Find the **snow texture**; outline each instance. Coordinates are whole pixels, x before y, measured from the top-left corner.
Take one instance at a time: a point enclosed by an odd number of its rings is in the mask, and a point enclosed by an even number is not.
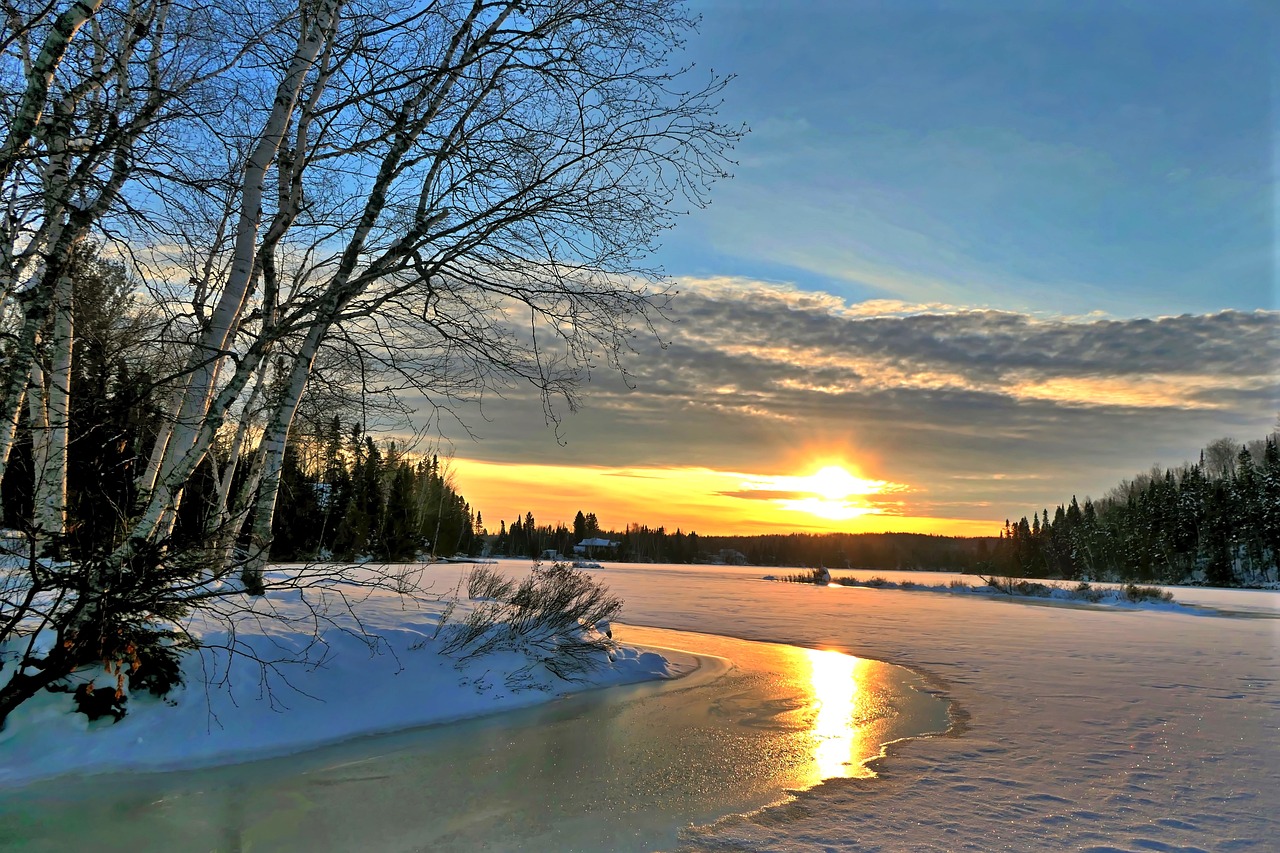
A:
[[[220,624],[193,625],[205,648],[184,663],[184,685],[162,700],[143,692],[128,696],[126,716],[117,723],[107,717],[93,722],[72,710],[72,697],[66,693],[42,693],[13,712],[0,736],[0,789],[63,773],[169,769],[249,760],[287,753],[357,736],[443,722],[525,706],[592,687],[671,677],[695,665],[692,661],[671,662],[656,654],[623,647],[600,653],[599,667],[582,682],[566,682],[537,667],[528,673],[529,658],[515,650],[461,662],[437,653],[437,629],[448,598],[418,606],[394,592],[337,588],[308,591],[306,607],[297,593],[269,595],[252,603],[254,610],[238,617],[233,636]],[[76,674],[78,680],[96,679],[97,686],[113,689],[117,680],[98,669]],[[464,600],[450,614],[451,625],[464,619],[473,604]],[[324,608],[335,624],[316,626],[311,608]],[[353,595],[362,630],[343,611]],[[289,625],[256,616],[267,611],[292,619]],[[234,645],[239,653],[229,657],[225,648]]]
[[[760,568],[617,566],[595,573],[626,600],[628,622],[837,650],[905,665],[927,675],[937,690],[952,700],[959,722],[951,736],[897,743],[875,767],[876,780],[831,780],[780,806],[683,833],[688,851],[901,851],[930,850],[1229,851],[1278,849],[1280,793],[1280,596],[1276,592],[1174,588],[1177,601],[1244,615],[1209,617],[1156,605],[1144,609],[1038,606],[1033,600],[886,589],[822,587],[762,581]],[[946,584],[952,576],[885,571],[886,580]]]
[[[608,564],[593,574],[626,600],[626,622],[843,651],[912,667],[951,702],[956,723],[949,735],[894,744],[874,766],[878,778],[831,780],[759,812],[683,831],[683,849],[720,851],[871,851],[928,850],[1231,851],[1276,849],[1280,795],[1280,593],[1175,588],[1179,606],[1101,607],[917,589],[824,587],[764,581],[760,568]],[[401,611],[393,596],[375,598],[360,612],[383,640],[379,654],[350,635],[333,636],[324,665],[288,674],[292,683],[317,699],[279,687],[272,692],[289,708],[271,707],[250,670],[231,679],[232,693],[189,687],[173,709],[133,699],[125,721],[93,723],[65,713],[66,696],[49,696],[21,712],[0,739],[0,780],[7,784],[66,770],[170,766],[278,753],[356,734],[498,710],[551,697],[544,689],[512,692],[501,675],[519,662],[494,658],[458,670],[422,643],[434,633],[437,612]],[[672,674],[675,666],[632,649],[601,675],[600,683]],[[953,576],[885,571],[885,580],[945,587]],[[265,632],[246,635],[264,649],[300,643],[298,636]],[[464,566],[432,567],[438,588],[451,588]],[[523,574],[529,564],[509,561],[503,570]]]

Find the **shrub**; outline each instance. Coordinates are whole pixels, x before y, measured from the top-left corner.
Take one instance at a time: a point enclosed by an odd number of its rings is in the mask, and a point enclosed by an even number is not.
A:
[[[1147,601],[1172,602],[1174,598],[1171,592],[1152,586],[1139,586],[1131,582],[1124,585],[1121,589],[1122,596],[1127,600],[1134,603],[1139,603]]]
[[[84,713],[92,722],[104,716],[111,716],[114,722],[119,722],[126,713],[124,706],[127,699],[122,690],[105,687],[96,689],[92,683],[80,684],[74,693],[74,701],[79,712]]]
[[[1048,597],[1052,595],[1053,587],[1045,584],[1009,577],[1002,577],[990,576],[984,578],[986,585],[1008,595],[1019,595],[1033,597]]]
[[[948,585],[952,589],[967,589],[971,588],[970,584],[963,580],[957,578],[950,581]]]
[[[473,600],[510,600],[516,587],[514,581],[501,575],[490,568],[481,567],[472,570],[467,577],[467,597]]]
[[[1093,587],[1087,582],[1081,581],[1073,591],[1073,596],[1078,599],[1092,603],[1098,603],[1104,598],[1104,590]]]
[[[875,576],[864,582],[865,587],[880,588],[887,586],[889,582],[883,577],[879,576]]]
[[[909,590],[915,588],[917,584],[910,580],[904,580],[899,583],[900,589],[905,590]]]
[[[1013,591],[1020,595],[1032,597],[1048,597],[1052,595],[1053,590],[1052,586],[1036,582],[1024,580],[1020,580],[1013,585]]]
[[[812,568],[802,574],[792,574],[779,577],[770,575],[763,579],[794,583],[821,585],[827,585],[831,583],[843,583],[838,579],[833,579],[828,569],[820,568]],[[851,581],[842,581],[846,584]]]
[[[531,667],[540,664],[557,677],[569,681],[580,680],[589,670],[600,664],[614,644],[606,626],[621,612],[622,600],[608,592],[607,587],[582,571],[562,562],[546,567],[536,564],[531,574],[518,584],[499,576],[491,567],[474,567],[467,581],[468,592],[480,592],[480,604],[461,622],[447,627],[442,633],[441,653],[464,660],[503,651],[519,651],[532,659]],[[528,668],[518,676],[528,676]]]
[[[984,577],[985,584],[1003,593],[1013,595],[1013,578],[999,578],[993,575]]]

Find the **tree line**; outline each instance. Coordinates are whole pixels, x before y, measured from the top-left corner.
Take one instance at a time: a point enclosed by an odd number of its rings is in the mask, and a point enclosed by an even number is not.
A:
[[[354,402],[321,396],[328,410],[338,405],[352,410],[316,425],[316,407],[305,409],[287,443],[282,461],[280,492],[273,520],[270,557],[282,561],[318,559],[408,561],[426,554],[452,555],[474,549],[476,518],[436,455],[417,458],[396,442],[378,442],[364,427]],[[124,533],[137,492],[137,477],[146,447],[155,441],[160,404],[152,377],[164,368],[164,354],[145,334],[155,318],[137,303],[134,282],[121,261],[102,259],[92,245],[81,247],[72,270],[78,285],[72,320],[78,333],[73,354],[67,448],[67,516],[72,522],[55,544],[58,556],[71,560],[87,560],[112,548]],[[230,469],[237,446],[232,432],[226,430],[197,469],[175,520],[171,543],[175,548],[210,544],[229,518],[216,510],[240,483],[219,476]],[[40,535],[33,527],[39,471],[45,466],[38,419],[26,410],[19,415],[8,471],[0,485],[0,515],[5,526],[35,541]],[[252,532],[243,518],[241,529],[230,537],[233,541]]]
[[[630,522],[622,531],[602,530],[595,514],[578,511],[572,529],[563,524],[538,525],[531,511],[508,526],[501,521],[498,535],[488,544],[488,552],[496,556],[537,557],[551,549],[568,556],[573,545],[589,538],[603,538],[617,543],[616,547],[597,552],[611,561],[666,563],[732,563],[765,566],[825,566],[843,568],[972,571],[988,564],[995,549],[997,537],[956,537],[906,533],[860,533],[721,535],[702,536],[695,532]]]
[[[400,562],[472,552],[476,547],[476,526],[482,522],[454,486],[453,478],[437,456],[414,457],[393,441],[381,446],[358,422],[345,427],[338,414],[318,433],[292,435],[286,450],[270,554],[274,561],[321,560],[374,560]]]
[[[1256,585],[1278,580],[1280,564],[1280,432],[1242,446],[1223,438],[1207,446],[1197,462],[1167,469],[1157,468],[1120,483],[1098,502],[1087,498],[1081,506],[1075,497],[1050,514],[1047,508],[1015,523],[1006,521],[990,566],[992,571],[1016,576],[1154,582],[1174,584],[1201,583],[1218,586]]]

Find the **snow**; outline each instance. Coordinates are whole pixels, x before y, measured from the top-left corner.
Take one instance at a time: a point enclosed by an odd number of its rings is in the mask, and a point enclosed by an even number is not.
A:
[[[1201,615],[1153,608],[1127,610],[1029,605],[1018,599],[883,589],[822,587],[762,581],[760,569],[737,567],[645,567],[616,565],[596,573],[627,601],[626,618],[634,623],[834,649],[905,665],[927,675],[954,702],[964,722],[955,736],[903,742],[892,747],[872,780],[831,780],[778,807],[685,833],[687,849],[795,851],[860,850],[1273,850],[1280,835],[1280,664],[1280,596],[1276,592],[1174,589],[1180,601],[1249,614],[1252,618]],[[926,580],[927,573],[881,573],[888,579]]]
[[[396,593],[338,586],[306,593],[271,594],[237,617],[233,634],[217,623],[193,626],[205,647],[183,665],[185,685],[162,700],[143,692],[129,696],[126,715],[118,724],[107,717],[93,722],[73,712],[69,693],[42,693],[13,712],[0,736],[0,788],[62,773],[168,769],[264,758],[358,736],[476,716],[534,704],[588,688],[673,677],[694,665],[631,648],[617,648],[583,684],[563,681],[542,670],[509,685],[504,678],[529,663],[521,653],[506,652],[463,663],[437,653],[434,639],[447,596],[416,605]],[[315,641],[313,608],[326,608],[333,624],[320,623],[322,640]],[[341,604],[357,595],[362,634]],[[115,679],[96,667],[96,684],[114,689]],[[472,603],[463,600],[451,615],[454,622],[464,619]],[[291,620],[289,624],[259,618],[268,611]],[[225,649],[234,643],[240,653],[230,658]]]
[[[1215,850],[1271,850],[1280,836],[1280,592],[1174,588],[1177,605],[1077,606],[998,596],[912,589],[839,588],[765,581],[756,567],[607,564],[593,573],[625,600],[624,622],[837,650],[912,667],[952,703],[957,722],[949,736],[897,742],[873,765],[877,778],[830,780],[768,809],[682,832],[684,850],[805,851],[836,850]],[[460,671],[419,643],[434,633],[437,610],[403,611],[391,595],[372,600],[367,621],[384,639],[380,656],[350,635],[331,636],[324,666],[289,673],[290,680],[318,700],[275,686],[288,711],[269,707],[251,670],[233,677],[234,701],[191,687],[174,709],[133,699],[124,722],[90,724],[62,712],[68,696],[43,697],[0,736],[0,780],[10,785],[45,773],[127,766],[171,766],[299,749],[310,743],[542,701],[553,694],[544,690],[510,691],[496,674],[515,662],[490,659]],[[601,676],[600,683],[674,674],[680,667],[632,650]],[[889,581],[946,587],[954,575],[875,571]],[[242,634],[263,651],[297,642],[289,633]],[[450,588],[466,567],[437,565],[428,570],[439,588]],[[528,562],[504,561],[502,570],[522,574]]]

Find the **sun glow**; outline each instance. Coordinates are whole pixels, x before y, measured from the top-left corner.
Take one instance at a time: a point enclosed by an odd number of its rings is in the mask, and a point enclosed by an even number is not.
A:
[[[539,523],[570,522],[578,510],[597,513],[602,523],[619,532],[631,522],[708,534],[812,532],[912,532],[954,535],[988,535],[998,524],[987,518],[935,518],[916,511],[916,490],[904,484],[863,478],[858,469],[834,457],[808,456],[822,461],[807,469],[811,476],[788,476],[688,467],[601,467],[502,463],[456,458],[451,463],[470,505],[483,512],[483,522],[492,534],[499,526],[532,510]],[[818,474],[827,467],[840,470],[829,479]],[[852,493],[833,499],[823,496],[851,489]]]
[[[792,476],[762,477],[744,485],[749,489],[806,493],[828,501],[838,501],[853,496],[862,496],[897,490],[901,488],[884,480],[870,480],[855,476],[840,465],[829,465],[808,476]]]
[[[826,500],[839,500],[850,495],[874,493],[878,491],[881,483],[857,478],[839,466],[826,466],[808,478],[810,485],[808,489]]]
[[[760,477],[743,485],[745,489],[779,493],[771,500],[783,510],[799,512],[834,521],[845,521],[869,515],[883,514],[884,509],[864,499],[868,496],[904,490],[904,486],[881,480],[866,479],[853,474],[840,465],[828,465],[807,476]]]
[[[863,503],[854,503],[844,500],[831,500],[821,498],[779,499],[775,502],[784,509],[794,511],[805,512],[818,517],[836,521],[842,521],[869,515],[883,513],[882,509]]]

